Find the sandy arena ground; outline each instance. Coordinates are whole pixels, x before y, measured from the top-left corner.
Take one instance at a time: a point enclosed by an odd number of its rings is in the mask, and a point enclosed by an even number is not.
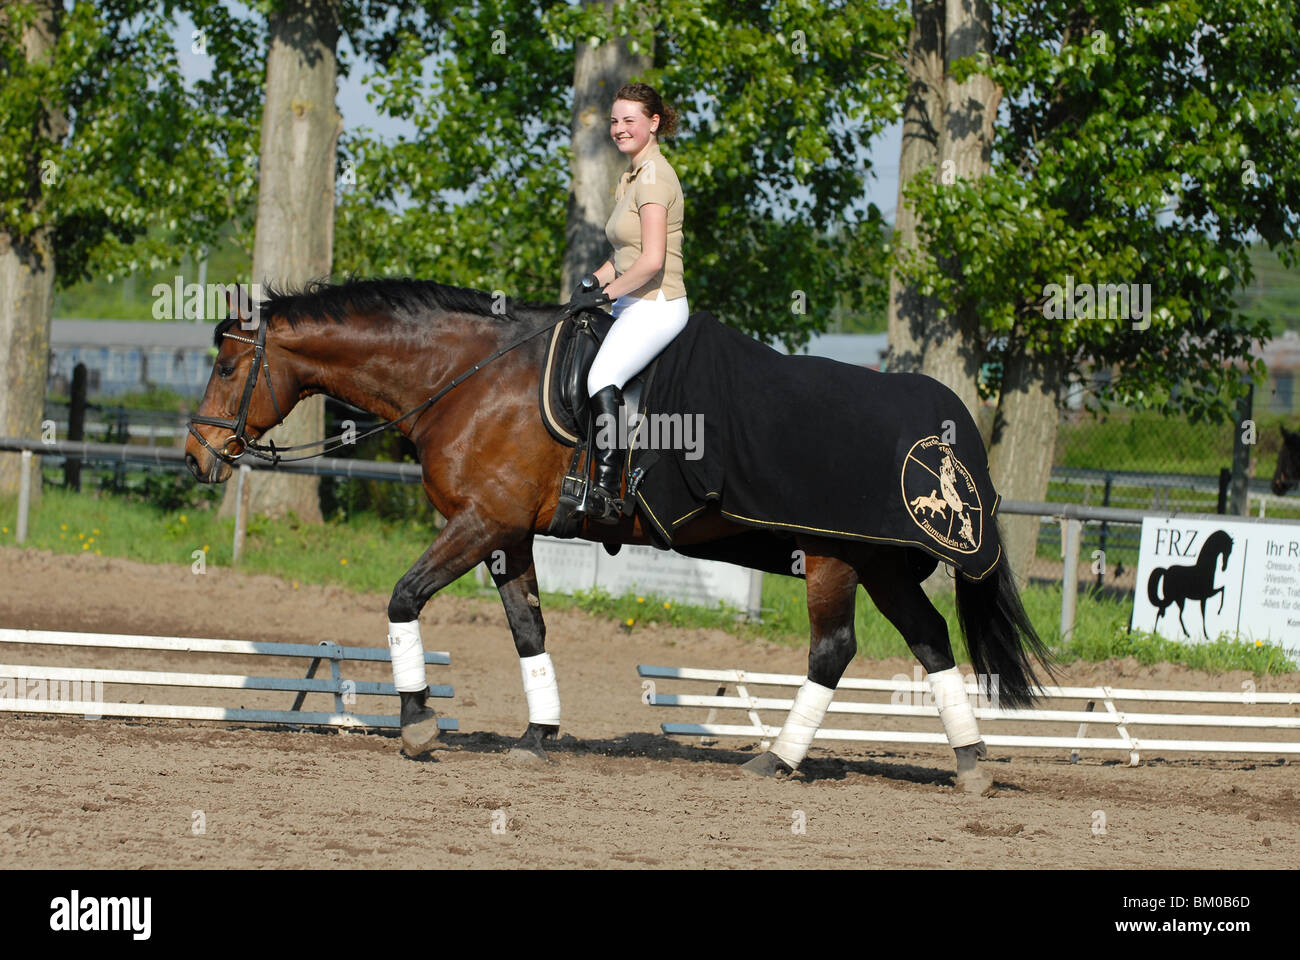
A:
[[[1063,750],[991,749],[988,767],[997,788],[985,797],[955,791],[950,749],[834,744],[816,748],[796,778],[770,782],[743,775],[737,767],[759,747],[733,738],[712,747],[658,733],[660,721],[702,719],[703,710],[652,708],[642,703],[637,663],[804,673],[806,650],[739,641],[721,630],[638,629],[635,633],[580,613],[549,612],[548,637],[564,703],[563,739],[549,765],[512,759],[506,752],[527,721],[517,661],[499,602],[446,596],[433,599],[422,618],[426,649],[450,651],[451,667],[429,667],[430,681],[455,685],[455,699],[435,702],[461,726],[428,758],[408,759],[394,735],[303,731],[223,724],[3,715],[0,756],[0,866],[7,868],[312,867],[678,867],[1285,868],[1300,862],[1300,780],[1295,759],[1152,753],[1133,769],[1116,753],[1091,753],[1072,766]],[[0,627],[191,636],[384,647],[386,598],[209,568],[208,574],[89,556],[63,556],[9,548],[0,550]],[[95,650],[64,651],[5,643],[3,662],[294,676],[305,668],[297,661]],[[1071,667],[1064,681],[1139,687],[1239,690],[1247,674],[1214,677],[1180,668],[1116,662]],[[106,698],[288,708],[292,694],[118,687]],[[914,661],[854,662],[849,676],[912,675]],[[345,678],[390,680],[387,663],[346,668]],[[1278,739],[1278,733],[1204,729],[1214,739]],[[1259,690],[1300,690],[1300,675],[1260,680]],[[362,697],[357,712],[392,712],[396,700]],[[997,732],[1049,732],[1047,726],[1003,725]],[[313,694],[305,709],[329,709],[328,698]],[[1295,717],[1300,707],[1254,708]],[[191,831],[196,810],[206,822],[202,836]]]

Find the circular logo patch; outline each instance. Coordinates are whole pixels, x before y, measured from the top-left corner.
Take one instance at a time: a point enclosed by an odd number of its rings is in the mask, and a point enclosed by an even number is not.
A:
[[[931,538],[948,549],[962,553],[975,553],[982,542],[983,526],[982,505],[976,485],[969,471],[957,457],[951,446],[935,435],[915,442],[904,461],[901,478],[901,488],[905,507],[914,522]]]

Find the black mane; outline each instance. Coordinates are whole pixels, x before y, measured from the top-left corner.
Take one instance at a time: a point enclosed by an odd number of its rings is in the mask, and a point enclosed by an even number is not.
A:
[[[372,279],[351,279],[338,284],[314,280],[295,290],[268,286],[259,307],[266,318],[283,317],[293,328],[301,319],[319,317],[342,323],[351,312],[364,312],[414,315],[429,309],[471,314],[509,322],[516,319],[515,311],[554,311],[557,305],[506,299],[508,314],[494,312],[493,308],[498,302],[492,294],[479,290],[412,278],[376,278]],[[239,322],[238,317],[230,317],[219,322],[214,330],[214,343],[220,348],[223,335]]]

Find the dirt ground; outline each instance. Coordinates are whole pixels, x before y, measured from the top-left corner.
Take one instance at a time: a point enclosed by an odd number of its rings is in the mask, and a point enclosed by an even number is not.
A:
[[[425,759],[407,759],[394,735],[216,724],[3,714],[0,723],[0,868],[315,867],[681,867],[1284,868],[1300,863],[1300,779],[1295,758],[1152,753],[1131,768],[1118,753],[1089,752],[1072,765],[1064,750],[991,748],[988,764],[996,789],[986,796],[957,793],[948,748],[832,743],[816,747],[801,773],[785,781],[754,780],[737,768],[759,748],[754,740],[724,739],[717,747],[659,734],[660,721],[703,719],[704,709],[649,707],[642,702],[637,663],[803,674],[807,651],[737,639],[720,630],[640,629],[633,632],[581,613],[549,612],[547,633],[564,703],[563,739],[547,764],[512,759],[507,750],[527,722],[517,660],[498,601],[435,597],[421,618],[426,649],[450,651],[451,667],[429,667],[430,682],[454,684],[456,696],[438,708],[459,719],[461,730]],[[89,556],[62,556],[10,548],[0,550],[0,627],[231,638],[384,647],[386,598],[209,568],[208,574]],[[102,650],[67,651],[4,643],[0,659],[9,662],[294,676],[304,668],[297,661]],[[1239,690],[1245,675],[1210,676],[1176,667],[1115,662],[1071,667],[1064,682],[1135,687]],[[106,698],[288,708],[291,693],[118,687]],[[853,663],[849,676],[911,676],[917,664],[902,659]],[[346,678],[391,680],[386,663],[348,666]],[[1214,739],[1279,739],[1275,732],[1205,728]],[[1300,690],[1300,675],[1260,680],[1259,690]],[[361,697],[357,712],[392,712],[396,700]],[[1048,732],[1043,724],[999,725],[997,732]],[[1250,708],[1295,717],[1300,706]],[[305,709],[329,709],[328,698],[313,694]]]

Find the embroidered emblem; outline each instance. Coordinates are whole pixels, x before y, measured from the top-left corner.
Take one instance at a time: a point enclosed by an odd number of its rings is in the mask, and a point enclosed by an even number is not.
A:
[[[915,443],[905,458],[901,478],[902,499],[911,519],[936,542],[952,550],[962,553],[974,553],[980,548],[983,531],[983,510],[976,484],[970,472],[956,456],[951,446],[936,436],[930,436]]]

